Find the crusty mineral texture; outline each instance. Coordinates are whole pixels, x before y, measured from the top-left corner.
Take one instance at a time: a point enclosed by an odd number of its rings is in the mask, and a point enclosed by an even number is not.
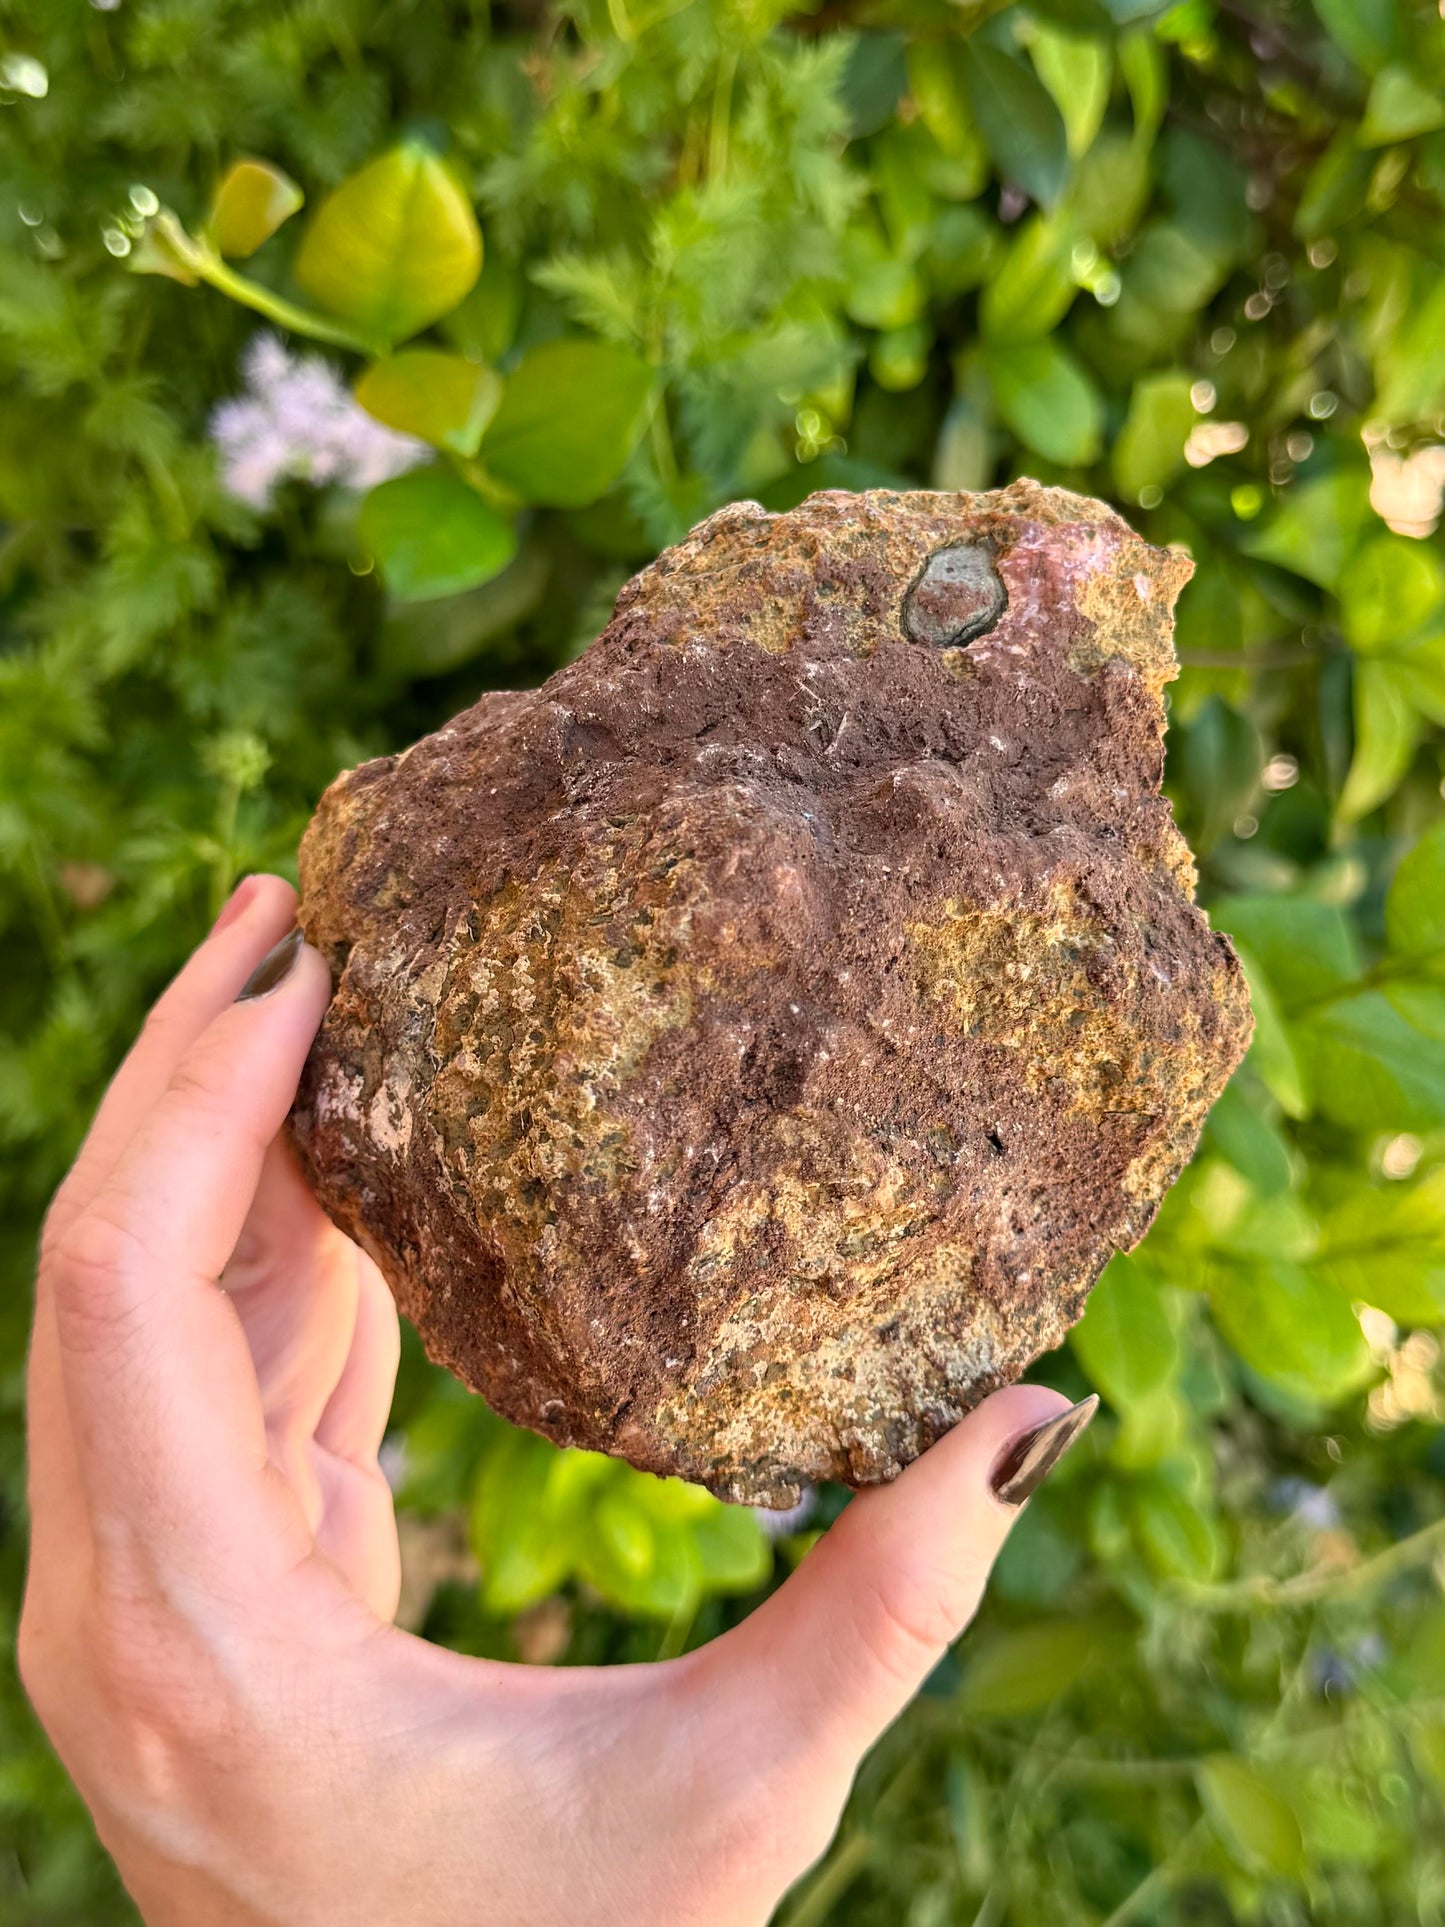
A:
[[[602,637],[537,691],[490,694],[415,748],[345,773],[327,792],[302,845],[303,927],[332,963],[337,992],[308,1065],[292,1126],[324,1206],[376,1258],[431,1354],[515,1421],[757,1504],[788,1504],[804,1482],[889,1480],[981,1398],[1060,1340],[1109,1255],[1138,1241],[1248,1041],[1251,1020],[1239,964],[1194,904],[1192,862],[1159,791],[1173,605],[1191,564],[1145,543],[1103,505],[1023,481],[995,494],[825,493],[776,516],[747,501],[718,512],[626,585]]]

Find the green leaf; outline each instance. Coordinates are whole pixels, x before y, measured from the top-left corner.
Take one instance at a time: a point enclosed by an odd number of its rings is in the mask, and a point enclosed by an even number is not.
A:
[[[1359,135],[1361,145],[1368,148],[1407,140],[1445,125],[1445,101],[1438,91],[1427,87],[1404,65],[1389,65],[1380,70],[1372,85]]]
[[[1236,1075],[1214,1106],[1208,1120],[1209,1139],[1261,1197],[1270,1198],[1287,1193],[1294,1179],[1288,1144],[1278,1128],[1269,1120],[1259,1099],[1251,1095],[1249,1084]]]
[[[1036,21],[1029,32],[1028,49],[1033,65],[1064,120],[1069,154],[1076,159],[1087,151],[1099,131],[1108,102],[1112,65],[1111,50],[1105,41],[1066,33],[1045,21]]]
[[[1343,630],[1354,650],[1371,656],[1389,652],[1394,644],[1406,643],[1445,608],[1445,566],[1431,548],[1419,541],[1386,533],[1365,542],[1343,569],[1339,586]]]
[[[1142,376],[1135,382],[1128,415],[1112,452],[1112,472],[1124,500],[1137,501],[1145,488],[1164,488],[1184,465],[1184,447],[1198,418],[1191,397],[1191,376],[1184,372],[1164,372]]]
[[[1393,794],[1412,761],[1423,731],[1423,722],[1411,701],[1409,689],[1393,664],[1367,660],[1356,665],[1353,693],[1355,749],[1336,812],[1341,824],[1356,822]]]
[[[1345,987],[1359,976],[1362,964],[1351,923],[1338,906],[1299,896],[1252,895],[1221,898],[1213,907],[1212,920],[1246,947],[1266,975],[1286,1016]]]
[[[1287,1116],[1297,1120],[1308,1117],[1311,1106],[1305,1075],[1267,975],[1247,945],[1236,941],[1237,953],[1249,987],[1254,1026],[1248,1061]]]
[[[1170,1378],[1179,1357],[1174,1335],[1151,1277],[1137,1261],[1117,1253],[1091,1291],[1084,1316],[1070,1333],[1070,1343],[1092,1384],[1121,1412]]]
[[[1368,475],[1351,467],[1292,488],[1278,512],[1262,530],[1248,534],[1241,545],[1246,553],[1277,564],[1326,588],[1335,588],[1361,531],[1370,516]]]
[[[513,1615],[555,1591],[571,1569],[571,1547],[546,1501],[557,1451],[545,1441],[521,1431],[504,1433],[493,1445],[478,1474],[469,1515],[469,1538],[483,1569],[483,1602],[488,1611]]]
[[[1342,1295],[1376,1306],[1406,1327],[1445,1324],[1445,1170],[1437,1170],[1418,1183],[1358,1183],[1351,1188],[1326,1218],[1318,1266]]]
[[[1020,228],[1002,263],[983,290],[978,311],[984,335],[1015,341],[1049,334],[1062,319],[1079,291],[1072,270],[1072,253],[1076,238],[1072,223],[1061,214],[1051,216],[1037,215]]]
[[[1218,1531],[1213,1519],[1190,1495],[1160,1477],[1152,1476],[1136,1485],[1130,1496],[1130,1518],[1138,1543],[1148,1562],[1161,1577],[1203,1583],[1212,1578],[1218,1567],[1220,1552]]]
[[[1295,217],[1294,231],[1304,241],[1323,235],[1355,218],[1366,208],[1374,166],[1370,156],[1359,148],[1356,127],[1349,125],[1339,130],[1304,181]]]
[[[1445,357],[1439,352],[1439,342],[1445,335],[1445,275],[1440,275],[1425,296],[1416,300],[1383,336],[1376,355],[1377,394],[1372,411],[1388,424],[1406,424],[1421,420],[1445,405]]]
[[[974,120],[1001,175],[1020,186],[1044,207],[1053,208],[1062,194],[1068,173],[1069,155],[1067,130],[1058,108],[1033,72],[1001,50],[978,40],[968,40],[961,49],[965,82]]]
[[[1129,293],[1163,315],[1193,315],[1205,306],[1224,280],[1229,262],[1220,250],[1206,245],[1178,223],[1153,220],[1142,230],[1124,268],[1124,284]]]
[[[409,142],[396,147],[344,182],[319,208],[303,239],[294,268],[298,283],[320,306],[382,342],[405,341],[455,308],[476,283],[482,262],[482,238],[471,206],[440,158],[423,143]]]
[[[1338,1122],[1358,1130],[1429,1131],[1445,1125],[1445,1043],[1414,1028],[1383,992],[1369,991],[1328,1004],[1308,1018],[1298,1032],[1299,1047],[1311,1059],[1311,1077],[1319,1109]]]
[[[1356,65],[1372,74],[1389,60],[1396,48],[1398,15],[1395,0],[1313,0],[1315,11],[1331,37]]]
[[[1075,359],[1052,338],[1035,341],[990,343],[983,355],[999,414],[1029,448],[1049,460],[1067,467],[1091,463],[1100,452],[1104,405],[1096,387]]]
[[[1117,45],[1117,59],[1129,93],[1134,119],[1134,145],[1146,152],[1161,125],[1168,100],[1169,84],[1167,56],[1158,39],[1147,28],[1122,35]]]
[[[1206,1289],[1215,1322],[1236,1353],[1264,1379],[1297,1396],[1333,1403],[1356,1389],[1370,1371],[1369,1351],[1348,1299],[1313,1267],[1285,1262],[1255,1265],[1231,1261],[1210,1265]]]
[[[624,349],[599,341],[561,340],[534,349],[508,378],[500,404],[482,443],[482,458],[489,471],[530,502],[557,507],[580,507],[601,496],[618,476],[641,432],[651,397],[652,373],[642,361]]]
[[[243,260],[257,251],[304,203],[304,192],[280,169],[260,160],[245,159],[233,164],[217,189],[206,226],[206,234],[221,256]]]
[[[687,1525],[650,1521],[608,1496],[609,1503],[596,1509],[589,1531],[582,1533],[578,1553],[578,1571],[607,1601],[625,1613],[647,1618],[670,1619],[693,1609],[702,1595],[702,1566],[692,1532]]]
[[[468,458],[476,453],[483,433],[500,400],[503,384],[494,371],[462,357],[431,350],[407,350],[372,364],[357,381],[356,399],[373,417],[388,426]]]
[[[852,226],[843,238],[842,257],[847,280],[845,302],[848,315],[861,326],[882,329],[902,328],[916,320],[926,307],[926,289],[912,261],[891,249],[880,229],[870,222]]]
[[[1298,1823],[1289,1806],[1246,1762],[1233,1755],[1220,1754],[1205,1760],[1196,1770],[1196,1784],[1207,1818],[1223,1846],[1241,1866],[1251,1873],[1268,1873],[1297,1878],[1304,1873],[1303,1843]]]
[[[1445,820],[1427,829],[1398,865],[1386,896],[1385,911],[1386,929],[1391,950],[1403,957],[1434,957],[1445,951]]]
[[[1034,1713],[1060,1699],[1079,1678],[1099,1639],[1099,1628],[1084,1620],[1060,1620],[1000,1634],[964,1648],[964,1676],[958,1699],[959,1710],[968,1718],[1009,1718]]]
[[[704,1585],[710,1593],[733,1594],[751,1591],[765,1583],[773,1570],[772,1545],[754,1513],[747,1507],[715,1503],[692,1523],[693,1541],[698,1552]]]
[[[1114,246],[1131,233],[1150,194],[1151,180],[1147,154],[1138,144],[1106,130],[1079,163],[1062,209],[1072,220],[1081,234],[1102,246]]]
[[[376,561],[389,591],[401,600],[422,601],[475,587],[501,572],[516,552],[516,536],[511,527],[469,487],[446,469],[430,468],[410,473],[372,490],[363,503],[357,528],[362,543]]]

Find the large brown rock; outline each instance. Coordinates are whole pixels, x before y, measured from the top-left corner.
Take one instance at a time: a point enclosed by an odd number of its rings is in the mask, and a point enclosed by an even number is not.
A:
[[[1247,994],[1232,950],[1194,906],[1192,862],[1158,793],[1174,599],[1191,569],[1186,557],[1149,547],[1102,505],[1023,481],[997,494],[821,494],[784,516],[743,503],[716,514],[626,586],[604,635],[538,691],[488,694],[432,738],[340,777],[325,795],[301,849],[304,930],[330,959],[338,984],[292,1120],[298,1145],[329,1213],[375,1256],[431,1353],[515,1421],[754,1502],[787,1504],[806,1480],[884,1481],[1064,1333],[1109,1255],[1138,1241],[1249,1038]]]

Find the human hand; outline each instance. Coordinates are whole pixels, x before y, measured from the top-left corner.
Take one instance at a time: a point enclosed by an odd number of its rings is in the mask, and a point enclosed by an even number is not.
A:
[[[397,1316],[375,1266],[321,1214],[278,1136],[330,991],[324,960],[294,939],[270,970],[291,966],[263,997],[233,1000],[294,916],[294,894],[277,878],[242,884],[210,936],[163,997],[111,1087],[45,1225],[29,1371],[31,1561],[18,1647],[26,1687],[150,1927],[462,1927],[617,1927],[758,1927],[831,1836],[858,1761],[968,1621],[1016,1510],[989,1488],[1012,1443],[1065,1409],[1058,1393],[1019,1386],[990,1398],[891,1487],[859,1495],[795,1574],[743,1624],[699,1651],[657,1666],[543,1670],[475,1660],[434,1647],[393,1627],[399,1564],[390,1496],[376,1460],[396,1375]],[[1034,1469],[1082,1426],[1082,1412],[1034,1449]]]

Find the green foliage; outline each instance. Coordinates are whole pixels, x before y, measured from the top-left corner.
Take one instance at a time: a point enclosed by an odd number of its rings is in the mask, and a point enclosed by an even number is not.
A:
[[[837,1845],[782,1918],[863,1927],[1203,1920],[1369,1927],[1445,1920],[1445,1717],[1440,1330],[1445,1321],[1445,563],[1437,527],[1445,434],[1445,50],[1428,0],[1034,0],[849,0],[828,9],[558,0],[551,13],[464,1],[0,0],[0,936],[0,1641],[11,1642],[23,1567],[22,1372],[35,1227],[101,1087],[149,1002],[244,870],[289,866],[310,806],[337,768],[409,742],[489,687],[542,678],[593,635],[627,572],[713,507],[745,495],[782,507],[820,486],[989,486],[1022,472],[1111,496],[1155,541],[1187,547],[1198,570],[1181,603],[1167,780],[1213,915],[1237,940],[1255,998],[1256,1042],[1139,1253],[1111,1265],[1074,1337],[1039,1373],[1106,1408],[1021,1518],[976,1630],[866,1764]],[[392,1426],[415,1625],[463,1650],[575,1663],[653,1658],[718,1632],[807,1549],[806,1532],[772,1545],[751,1514],[511,1431],[408,1346]],[[418,438],[417,467],[367,492],[297,480],[248,494],[208,429],[263,324],[321,345],[376,420]],[[0,1672],[0,1918],[92,1927],[134,1918],[7,1672]]]

